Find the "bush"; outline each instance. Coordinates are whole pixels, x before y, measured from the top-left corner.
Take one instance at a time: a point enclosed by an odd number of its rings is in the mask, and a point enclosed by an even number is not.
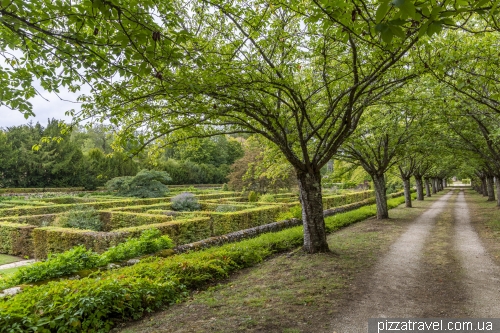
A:
[[[139,238],[130,238],[125,242],[112,247],[102,254],[101,257],[106,263],[120,261],[143,255],[157,252],[164,249],[173,248],[173,241],[167,236],[162,236],[160,231],[154,228],[152,229],[144,230]]]
[[[248,201],[251,202],[257,202],[258,200],[258,194],[254,191],[250,191],[248,197]]]
[[[261,196],[258,200],[260,202],[276,202],[275,196],[271,194],[265,194]]]
[[[198,200],[197,199],[192,193],[188,192],[184,192],[174,197],[171,199],[172,205],[171,203],[171,208],[176,211],[191,211],[200,210],[201,206],[198,204]]]
[[[143,231],[139,238],[131,238],[99,255],[99,254],[81,245],[59,254],[49,254],[47,261],[34,263],[33,265],[21,267],[11,278],[3,282],[2,288],[29,283],[34,283],[60,277],[71,275],[85,269],[91,269],[107,265],[109,263],[125,260],[143,255],[157,252],[161,250],[172,248],[173,244],[172,240],[167,236],[162,236],[158,229],[153,228]]]
[[[56,224],[62,227],[74,228],[86,230],[101,231],[103,227],[99,212],[92,207],[86,206],[76,206],[75,208],[59,216],[55,224]]]
[[[297,206],[290,207],[290,209],[286,212],[280,213],[277,218],[278,221],[284,220],[288,220],[294,218],[302,219],[302,210],[301,205],[295,205]]]
[[[221,189],[223,191],[229,191],[229,187],[228,187],[227,183],[224,183]]]
[[[215,212],[225,213],[226,212],[235,212],[238,210],[236,206],[232,205],[222,204],[223,205],[218,205],[215,210]]]
[[[87,250],[82,244],[66,252],[58,254],[49,254],[47,261],[34,263],[33,265],[21,267],[13,276],[9,284],[13,285],[29,283],[33,283],[63,276],[71,275],[83,269],[88,269],[100,266],[104,264],[99,255],[91,250]]]
[[[106,188],[111,191],[117,191],[116,195],[131,197],[147,198],[160,197],[164,196],[169,191],[166,185],[171,179],[167,172],[163,171],[142,170],[135,176],[131,176],[117,177],[110,180],[106,183]]]

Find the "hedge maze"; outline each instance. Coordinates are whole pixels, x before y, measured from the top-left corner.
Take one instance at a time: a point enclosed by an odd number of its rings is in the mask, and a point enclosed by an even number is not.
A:
[[[183,190],[178,188],[165,197],[146,199],[125,198],[107,195],[74,195],[54,194],[50,196],[38,195],[23,197],[10,197],[0,201],[0,253],[40,259],[46,258],[49,253],[63,252],[81,244],[98,252],[102,252],[130,237],[138,237],[142,231],[151,228],[156,228],[171,238],[177,246],[274,222],[280,214],[299,204],[297,195],[289,193],[274,195],[274,202],[250,202],[240,193],[216,190],[191,190],[201,207],[198,211],[185,212],[173,211],[171,207],[171,198]],[[96,209],[102,226],[102,231],[83,230],[75,228],[61,227],[57,221],[70,210]],[[373,198],[373,191],[366,191],[324,197],[324,208],[328,209]]]

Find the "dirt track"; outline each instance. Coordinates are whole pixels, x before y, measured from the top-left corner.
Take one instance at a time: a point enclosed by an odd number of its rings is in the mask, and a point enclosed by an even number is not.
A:
[[[328,332],[345,333],[358,333],[367,331],[367,322],[369,318],[470,317],[500,317],[500,271],[498,266],[492,261],[471,224],[469,211],[462,191],[455,190],[442,197],[423,213],[391,247],[390,251],[376,264],[373,270],[360,277],[356,284],[364,287],[364,295],[351,301],[342,312],[334,318]]]

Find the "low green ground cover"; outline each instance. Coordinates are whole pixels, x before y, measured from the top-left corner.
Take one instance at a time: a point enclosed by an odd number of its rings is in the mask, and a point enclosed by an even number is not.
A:
[[[35,263],[32,265],[22,267],[14,274],[9,278],[0,280],[0,290],[17,285],[29,283],[33,283],[75,274],[83,270],[102,267],[110,263],[117,262],[147,254],[155,253],[161,250],[168,249],[173,247],[173,243],[168,236],[162,236],[158,229],[150,229],[143,231],[139,238],[130,238],[126,241],[115,246],[103,253],[99,254],[81,245],[63,253],[52,255],[45,261]]]
[[[303,240],[302,227],[295,227],[286,230],[262,235],[255,238],[204,250],[175,256],[168,258],[152,258],[131,267],[105,272],[79,280],[65,280],[58,282],[50,282],[41,286],[26,286],[21,294],[0,301],[0,332],[49,332],[53,331],[66,332],[105,332],[110,330],[117,320],[137,319],[147,313],[166,305],[182,300],[187,295],[187,291],[226,277],[234,271],[255,265],[274,253],[301,246]],[[376,214],[376,208],[372,205],[349,212],[336,215],[326,219],[327,230],[331,232],[358,221],[363,220]],[[395,198],[388,201],[388,206],[392,208],[404,202],[404,198]]]
[[[0,265],[8,264],[11,263],[16,262],[21,260],[21,258],[13,256],[2,254],[0,254]]]

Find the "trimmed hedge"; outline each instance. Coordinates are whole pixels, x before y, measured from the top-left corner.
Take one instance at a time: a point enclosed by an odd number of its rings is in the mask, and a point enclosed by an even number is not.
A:
[[[73,208],[80,206],[89,206],[99,210],[116,208],[120,207],[124,207],[128,210],[134,209],[134,207],[139,207],[149,205],[160,204],[170,207],[170,197],[163,197],[161,198],[131,199],[124,199],[88,202],[69,204],[51,204],[49,203],[45,206],[39,206],[31,207],[31,206],[0,209],[0,217],[5,216],[15,216],[51,214],[64,212]],[[197,198],[204,197],[220,197],[226,196],[231,197],[235,194],[231,193],[231,195],[225,194],[217,194],[196,196]]]
[[[126,320],[139,318],[145,314],[161,307],[182,300],[186,295],[186,288],[191,289],[202,286],[207,283],[228,277],[231,273],[239,269],[255,265],[274,253],[302,245],[302,227],[295,227],[286,230],[262,235],[256,238],[196,252],[178,255],[165,259],[152,258],[150,262],[142,262],[136,265],[117,270],[104,272],[96,278],[89,277],[78,280],[65,280],[58,282],[50,282],[41,286],[26,287],[23,292],[13,297],[6,298],[0,301],[0,332],[9,332],[15,330],[25,332],[39,331],[80,332],[84,331],[107,332],[113,327],[116,319]],[[326,218],[326,227],[329,232],[365,219],[376,214],[376,207],[371,206]],[[404,198],[389,199],[388,206],[393,207],[403,202]]]
[[[36,226],[16,223],[0,222],[0,253],[18,256],[26,256],[33,257],[33,244],[32,233]]]
[[[173,244],[168,236],[161,236],[159,230],[155,229],[151,229],[144,231],[138,238],[130,238],[116,246],[112,247],[102,254],[99,254],[80,245],[62,253],[49,256],[46,261],[37,262],[31,265],[22,267],[10,277],[5,280],[0,280],[0,288],[3,289],[22,284],[41,282],[56,278],[73,275],[82,271],[102,267],[113,262],[119,262],[136,257],[153,253],[166,249],[172,248]],[[83,274],[89,275],[88,271]]]
[[[356,202],[362,201],[369,198],[374,197],[374,191],[364,191],[360,192],[356,192],[339,195],[327,196],[323,197],[323,205],[325,209],[336,207],[349,204]]]
[[[6,222],[24,224],[34,225],[39,227],[49,225],[56,219],[59,214],[46,214],[44,215],[38,215],[16,216],[12,216],[0,218],[0,222]]]
[[[76,187],[72,188],[6,188],[0,189],[0,194],[5,193],[31,193],[52,192],[77,192],[84,191],[86,190],[82,187]]]
[[[103,222],[103,231],[110,231],[121,228],[131,227],[143,225],[155,224],[168,222],[173,220],[173,216],[161,215],[157,215],[142,213],[136,213],[116,211],[100,211],[101,219]]]
[[[240,230],[274,222],[277,216],[282,212],[287,210],[289,206],[281,205],[267,205],[243,210],[235,212],[220,213],[214,212],[210,212],[209,215],[211,222],[212,236],[217,236]]]
[[[211,228],[210,219],[207,217],[197,217],[199,218],[187,219],[157,224],[141,225],[143,226],[124,228],[115,230],[115,232],[135,237],[141,234],[146,229],[154,228],[159,229],[162,235],[167,235],[178,245],[192,242],[211,237]]]
[[[70,228],[50,227],[42,227],[33,230],[33,237],[34,257],[38,259],[45,259],[49,253],[58,253],[66,251],[78,245],[84,245],[87,249],[92,249],[97,252],[103,252],[113,245],[116,245],[125,239],[126,235],[114,232],[97,232]]]
[[[45,227],[33,229],[34,257],[38,259],[43,259],[47,257],[49,253],[58,253],[66,251],[78,245],[82,245],[99,253],[106,251],[109,247],[114,246],[122,242],[129,237],[138,237],[145,230],[154,228],[159,229],[162,235],[167,235],[177,244],[182,244],[210,237],[210,227],[209,218],[205,217],[200,218],[172,221],[161,223],[156,223],[134,227],[121,228],[110,232],[96,232],[69,228],[51,227]]]

